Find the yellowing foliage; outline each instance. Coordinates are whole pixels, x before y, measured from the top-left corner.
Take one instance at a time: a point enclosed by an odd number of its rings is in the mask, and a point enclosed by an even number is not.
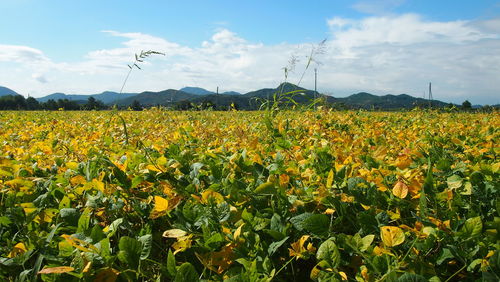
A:
[[[131,280],[179,281],[183,279],[268,281],[307,280],[335,281],[344,280],[398,280],[404,273],[412,280],[458,280],[478,280],[498,273],[498,199],[500,116],[496,113],[444,113],[435,111],[381,112],[319,110],[315,111],[247,112],[175,112],[156,109],[139,112],[0,112],[0,248],[3,257],[0,261],[0,276],[8,280],[19,280],[19,273],[31,269],[30,280],[36,280],[37,271],[48,279],[102,281]]]

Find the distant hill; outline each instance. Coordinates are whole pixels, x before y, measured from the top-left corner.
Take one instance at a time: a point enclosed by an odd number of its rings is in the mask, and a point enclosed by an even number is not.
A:
[[[18,93],[6,87],[0,86],[0,96],[15,95],[19,95]]]
[[[234,91],[226,91],[228,92],[224,92],[221,94],[230,95],[241,95],[241,93]]]
[[[136,100],[144,107],[160,105],[167,106],[174,106],[180,103],[187,105],[191,103],[199,105],[203,104],[218,109],[226,109],[233,103],[237,108],[245,110],[254,110],[259,109],[260,105],[268,99],[272,100],[275,94],[280,93],[292,93],[287,96],[293,99],[295,103],[304,105],[311,104],[315,98],[323,98],[326,104],[340,108],[357,109],[369,109],[386,110],[409,109],[416,107],[428,107],[429,101],[425,99],[414,97],[406,94],[394,95],[391,94],[380,96],[362,92],[345,97],[338,98],[318,93],[290,83],[283,83],[275,88],[265,88],[242,94],[232,91],[219,94],[197,87],[185,87],[179,90],[170,89],[157,92],[152,91],[148,91],[140,93],[126,93],[120,94],[115,92],[107,91],[99,94],[83,95],[56,93],[36,99],[40,102],[45,102],[49,100],[68,99],[82,104],[86,103],[89,97],[93,97],[108,105],[115,104],[122,107],[128,107]],[[450,104],[433,99],[432,104],[433,107],[443,107]],[[8,89],[3,91],[11,94],[13,91],[7,88],[0,88],[0,94],[2,94],[2,89]],[[289,101],[285,104],[291,105],[293,103]]]
[[[185,87],[178,90],[191,94],[198,95],[202,96],[205,95],[217,94],[217,93],[210,91],[207,90],[203,88],[197,87]],[[231,95],[241,95],[241,93],[234,91],[228,91],[226,92],[220,93],[218,94]]]
[[[336,101],[338,103],[342,103],[347,106],[351,108],[360,108],[369,109],[373,108],[378,109],[384,109],[388,110],[395,109],[406,109],[413,108],[417,106],[424,107],[429,105],[429,101],[425,99],[421,98],[416,98],[407,94],[393,95],[390,94],[382,96],[379,96],[364,92],[354,94],[347,97],[341,98],[337,98]],[[436,100],[432,100],[432,107],[443,107],[450,104]]]
[[[207,90],[203,88],[197,87],[185,87],[178,90],[183,92],[196,95],[207,95],[214,94],[216,93]]]
[[[141,105],[146,106],[167,105],[186,100],[189,100],[198,97],[198,95],[187,93],[183,91],[171,89],[158,92],[144,92],[118,101],[115,103],[119,106],[128,106],[132,104],[136,99]]]
[[[116,92],[106,91],[99,94],[81,95],[77,94],[73,94],[55,93],[36,99],[40,102],[46,102],[51,99],[55,100],[62,99],[67,99],[71,101],[83,102],[87,101],[89,97],[93,97],[96,99],[101,101],[106,104],[113,104],[118,101],[127,98],[137,95],[136,93],[123,93],[121,94]]]

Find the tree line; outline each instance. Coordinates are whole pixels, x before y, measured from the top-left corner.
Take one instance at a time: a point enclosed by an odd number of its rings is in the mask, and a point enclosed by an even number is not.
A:
[[[57,99],[59,100],[50,99],[45,102],[40,102],[32,97],[25,98],[20,95],[8,95],[0,97],[0,110],[103,110],[109,108],[102,101],[98,100],[93,97],[89,97],[86,103],[79,103],[76,101],[65,99]]]

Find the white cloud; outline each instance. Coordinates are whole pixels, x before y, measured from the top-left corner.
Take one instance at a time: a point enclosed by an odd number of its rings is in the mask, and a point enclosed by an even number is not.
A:
[[[332,38],[328,43],[326,53],[317,58],[323,64],[312,66],[302,82],[303,87],[313,88],[312,68],[319,67],[318,90],[338,96],[364,91],[376,94],[405,93],[420,97],[430,81],[433,81],[433,94],[438,99],[460,103],[467,98],[474,103],[499,103],[497,77],[500,77],[500,32],[497,27],[498,19],[483,21],[454,21],[444,22],[428,21],[415,14],[386,16],[372,16],[360,20],[336,17],[326,21]],[[219,29],[209,38],[198,46],[188,47],[167,39],[141,33],[125,33],[114,31],[103,31],[111,36],[123,38],[123,43],[115,48],[89,51],[86,56],[76,63],[54,62],[40,50],[25,46],[0,45],[0,84],[34,96],[41,96],[54,92],[77,93],[95,93],[107,90],[118,91],[128,70],[127,66],[141,50],[153,50],[165,53],[165,56],[152,56],[144,61],[142,70],[134,70],[125,87],[125,92],[156,91],[187,86],[198,86],[213,90],[219,85],[222,92],[232,90],[244,92],[266,87],[275,87],[284,79],[283,69],[293,55],[299,59],[295,72],[291,73],[288,80],[293,83],[298,81],[313,43],[268,45],[248,41],[229,29]]]
[[[25,46],[13,45],[4,45],[0,44],[0,62],[15,62],[27,64],[44,63],[50,62],[49,60],[43,53],[43,52],[37,49]]]
[[[370,17],[356,21],[350,19],[334,18],[328,21],[333,39],[329,44],[328,61],[333,62],[335,67],[325,70],[328,81],[342,79],[338,87],[329,86],[343,92],[356,89],[378,93],[406,93],[421,97],[429,81],[433,81],[434,97],[447,101],[459,102],[468,99],[480,103],[498,103],[500,88],[495,82],[495,77],[500,76],[500,33],[489,27],[496,21],[483,23],[467,21],[434,22],[423,20],[420,16],[412,14],[390,17]]]

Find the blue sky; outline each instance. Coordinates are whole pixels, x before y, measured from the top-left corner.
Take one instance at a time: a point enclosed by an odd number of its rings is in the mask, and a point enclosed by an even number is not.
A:
[[[422,97],[429,81],[433,82],[434,98],[459,103],[468,98],[474,103],[489,104],[500,103],[500,85],[495,78],[500,76],[500,0],[461,1],[387,0],[359,1],[281,1],[123,1],[0,0],[0,85],[8,87],[24,95],[41,96],[55,92],[87,94],[119,89],[127,70],[126,64],[133,59],[134,53],[149,49],[165,52],[166,56],[149,58],[142,70],[133,73],[125,91],[161,90],[186,86],[197,86],[212,89],[219,86],[223,89],[244,92],[263,87],[274,87],[284,79],[282,70],[292,57],[299,58],[294,71],[288,79],[291,83],[297,82],[303,71],[307,55],[318,42],[327,38],[323,53],[316,55],[320,90],[337,97],[365,91],[380,95],[405,93]],[[309,69],[302,83],[304,87],[312,87],[312,73]]]

